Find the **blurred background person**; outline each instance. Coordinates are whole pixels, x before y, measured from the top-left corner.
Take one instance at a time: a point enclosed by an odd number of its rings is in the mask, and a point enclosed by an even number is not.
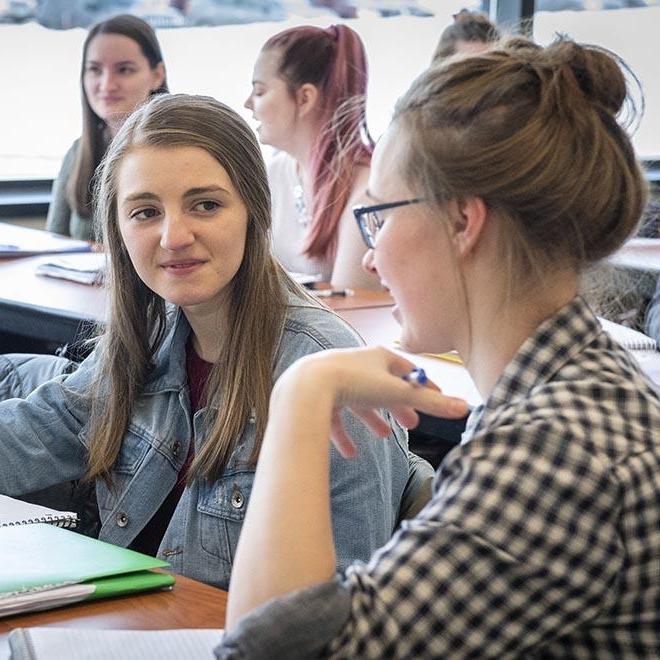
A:
[[[432,59],[432,63],[437,63],[445,58],[457,53],[468,54],[483,52],[493,43],[500,39],[500,34],[496,26],[484,14],[463,9],[453,16],[454,20],[442,33]]]
[[[245,104],[259,123],[257,131],[261,142],[280,150],[269,163],[269,179],[273,200],[273,242],[275,254],[287,270],[313,275],[317,274],[337,287],[357,287],[380,288],[376,277],[360,268],[365,249],[350,209],[366,186],[374,143],[367,128],[365,106],[368,75],[364,45],[355,31],[344,25],[334,25],[326,29],[308,26],[295,27],[276,34],[266,42],[255,64],[251,92]]]
[[[94,172],[102,159],[109,143],[130,114],[153,94],[168,91],[165,68],[159,43],[152,27],[138,17],[126,14],[116,16],[98,23],[91,28],[83,46],[81,78],[81,94],[83,110],[82,136],[75,141],[65,156],[58,176],[53,185],[53,193],[45,226],[50,231],[86,240],[94,240],[91,204],[91,182]]]

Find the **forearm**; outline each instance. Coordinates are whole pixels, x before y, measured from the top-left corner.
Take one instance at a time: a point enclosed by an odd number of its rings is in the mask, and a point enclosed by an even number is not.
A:
[[[303,378],[294,378],[277,387],[272,396],[269,421],[257,467],[255,481],[232,572],[227,622],[227,629],[231,628],[241,616],[271,598],[330,579],[334,572],[336,561],[332,534],[329,495],[329,439],[333,402],[328,392]]]

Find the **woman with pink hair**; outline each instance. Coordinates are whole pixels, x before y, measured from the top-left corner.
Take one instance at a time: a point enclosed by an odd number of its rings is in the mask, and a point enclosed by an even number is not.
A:
[[[270,163],[269,176],[273,200],[273,242],[275,254],[287,270],[309,274],[317,274],[337,287],[361,287],[378,288],[377,279],[360,268],[365,250],[350,210],[365,188],[374,144],[367,127],[365,109],[367,82],[367,66],[364,45],[355,31],[345,25],[334,25],[326,29],[308,26],[290,28],[275,35],[266,42],[255,64],[251,93],[245,104],[259,123],[258,132],[260,141],[279,150]]]

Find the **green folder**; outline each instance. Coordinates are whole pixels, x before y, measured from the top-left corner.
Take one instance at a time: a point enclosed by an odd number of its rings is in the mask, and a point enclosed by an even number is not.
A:
[[[174,578],[170,573],[155,572],[150,569],[168,567],[168,562],[47,524],[30,525],[0,528],[0,617],[22,612],[61,606],[69,603],[169,587],[174,583]]]

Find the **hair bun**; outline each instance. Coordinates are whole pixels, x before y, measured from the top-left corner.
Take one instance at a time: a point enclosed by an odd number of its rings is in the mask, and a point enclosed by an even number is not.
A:
[[[552,57],[551,50],[556,49],[562,64],[569,67],[581,90],[588,100],[600,106],[613,115],[618,114],[627,98],[626,82],[621,66],[625,66],[615,54],[596,46],[584,46],[568,40],[560,40],[548,49],[548,54]]]

